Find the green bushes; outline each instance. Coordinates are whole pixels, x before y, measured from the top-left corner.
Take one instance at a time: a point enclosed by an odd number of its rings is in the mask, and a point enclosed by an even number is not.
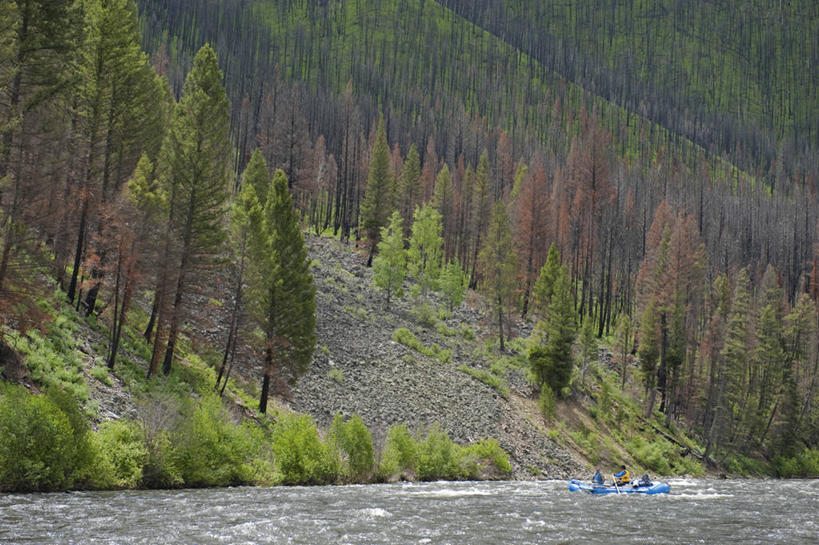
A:
[[[460,465],[465,471],[465,477],[468,479],[476,479],[490,477],[494,478],[503,476],[511,472],[511,466],[508,459],[508,456],[495,439],[483,439],[479,441],[461,448],[462,449]]]
[[[507,455],[494,439],[487,439],[465,446],[456,445],[439,426],[432,426],[424,440],[415,440],[404,425],[390,427],[379,472],[382,479],[388,480],[417,478],[426,481],[445,479],[451,480],[464,479],[494,478],[508,474],[511,470]]]
[[[245,484],[328,484],[340,482],[370,482],[374,480],[418,479],[424,480],[496,478],[510,472],[507,455],[494,440],[484,440],[463,447],[456,444],[438,426],[432,428],[423,440],[414,438],[405,425],[390,427],[381,461],[377,464],[370,432],[358,415],[345,420],[336,415],[324,441],[310,415],[282,414],[270,432],[253,422],[238,423],[215,394],[182,405],[174,395],[156,396],[143,403],[139,422],[124,420],[103,422],[96,433],[90,430],[86,418],[70,393],[54,390],[45,395],[32,395],[23,387],[0,385],[0,470],[0,491],[52,491],[76,488],[95,489],[196,486],[221,486]]]
[[[171,461],[186,486],[220,486],[250,484],[254,482],[252,461],[260,452],[262,446],[258,442],[259,437],[254,435],[249,424],[239,424],[228,414],[219,397],[212,395],[202,399],[195,406],[186,408],[185,414],[173,435],[174,445],[171,454]]]
[[[422,326],[431,328],[436,326],[437,321],[437,317],[433,308],[428,303],[421,303],[414,307],[411,312],[417,323]]]
[[[819,449],[805,449],[797,455],[789,458],[781,457],[774,458],[772,464],[777,476],[786,478],[797,477],[814,478],[819,477]]]
[[[379,470],[380,477],[387,480],[394,478],[409,480],[413,479],[417,476],[418,456],[418,447],[405,424],[389,427]]]
[[[492,388],[505,399],[508,399],[510,394],[510,390],[503,378],[490,372],[480,369],[472,368],[464,364],[457,367],[461,371],[486,384]]]
[[[419,444],[418,469],[418,478],[425,481],[444,479],[456,479],[460,476],[456,446],[444,431],[435,425],[428,433],[427,438]]]
[[[320,439],[314,420],[308,415],[282,414],[273,431],[272,445],[275,462],[275,482],[283,484],[328,484],[336,481],[339,471],[339,463],[338,458],[329,445]]]
[[[346,423],[338,413],[334,419],[329,431],[330,439],[337,452],[341,457],[342,469],[342,474],[353,481],[358,482],[369,480],[373,472],[375,464],[371,434],[358,415],[353,415]]]
[[[650,470],[663,475],[700,475],[703,471],[701,465],[694,459],[681,457],[678,447],[661,437],[655,437],[650,442],[638,436],[629,442],[629,450],[640,465]]]
[[[436,343],[431,347],[424,346],[421,342],[412,332],[405,328],[400,328],[395,330],[392,336],[393,340],[410,348],[430,357],[437,359],[443,363],[450,363],[452,354],[449,349],[441,349]]]
[[[112,487],[119,488],[136,488],[142,484],[143,470],[147,455],[147,451],[141,430],[134,422],[120,420],[101,423],[97,436],[100,451],[104,454],[103,474]]]
[[[22,387],[3,385],[0,391],[0,444],[0,490],[31,491],[64,490],[78,486],[93,487],[96,483],[92,477],[96,474],[95,465],[98,461],[98,454],[89,432],[88,427],[72,396],[55,390],[45,395],[32,395]]]

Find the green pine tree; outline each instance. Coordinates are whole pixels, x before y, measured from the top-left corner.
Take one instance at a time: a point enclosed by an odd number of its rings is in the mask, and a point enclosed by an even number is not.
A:
[[[378,253],[373,262],[373,277],[375,285],[385,292],[387,308],[389,306],[392,293],[399,297],[403,296],[402,286],[407,273],[406,254],[404,247],[403,222],[399,211],[394,211],[387,226],[382,228],[378,248]]]
[[[361,224],[370,244],[367,266],[371,266],[381,229],[387,222],[392,210],[390,173],[389,166],[389,150],[385,133],[384,120],[382,115],[379,121],[375,140],[371,154],[367,184],[363,200],[361,204]]]
[[[533,287],[534,309],[535,313],[540,316],[545,315],[546,310],[549,306],[554,289],[554,284],[560,268],[560,257],[559,252],[553,242],[549,248],[546,260]]]
[[[175,110],[171,126],[160,155],[161,178],[170,197],[170,217],[171,233],[176,239],[180,249],[173,276],[175,286],[173,300],[167,312],[168,334],[162,372],[169,374],[173,359],[186,297],[190,293],[192,273],[213,265],[226,237],[224,221],[228,196],[228,174],[232,154],[228,135],[229,127],[229,106],[215,52],[211,46],[206,44],[199,50],[183,87],[182,97]],[[150,372],[156,372],[155,357]],[[160,327],[164,321],[160,313]]]
[[[724,398],[728,428],[732,438],[739,432],[737,428],[743,417],[747,403],[749,365],[748,360],[751,333],[750,329],[751,305],[750,282],[746,270],[742,269],[738,274],[732,297],[731,308],[722,355],[724,360],[725,385]]]
[[[266,336],[264,370],[259,408],[262,413],[266,412],[271,378],[276,370],[292,382],[308,369],[316,342],[315,327],[315,293],[310,266],[297,212],[294,208],[286,176],[282,170],[276,170],[262,214],[251,214],[250,252],[254,270],[253,281],[253,310]],[[252,209],[261,208],[250,200]]]
[[[452,255],[450,226],[454,207],[453,198],[453,192],[451,180],[451,175],[448,166],[444,164],[436,179],[432,201],[432,204],[441,215],[442,220],[444,244],[444,254],[445,258]]]
[[[516,256],[512,242],[512,232],[510,219],[503,201],[498,201],[494,207],[484,246],[480,252],[479,261],[482,278],[482,288],[489,298],[493,314],[497,320],[500,351],[505,350],[503,325],[505,316],[513,304]]]
[[[815,344],[816,322],[816,305],[808,294],[802,293],[799,297],[794,307],[785,319],[785,331],[786,361],[782,370],[782,408],[781,421],[777,435],[777,445],[782,455],[791,457],[796,454],[800,441],[808,443],[811,439],[803,434],[804,429],[817,429],[811,425],[813,417],[808,410],[815,401],[810,395],[803,406],[798,383],[798,372],[800,365],[804,365],[809,356],[811,343]]]
[[[271,181],[268,169],[260,150],[257,148],[252,154],[243,174],[241,188],[231,207],[230,235],[232,245],[235,249],[233,300],[226,344],[220,368],[217,377],[215,388],[223,394],[230,374],[236,349],[237,338],[241,323],[244,297],[248,251],[248,242],[254,221],[258,225],[262,216],[262,212]]]
[[[615,336],[617,351],[621,360],[621,389],[625,389],[625,385],[627,376],[628,358],[633,339],[632,322],[631,317],[625,312],[619,315],[616,320]]]
[[[576,319],[571,292],[571,283],[565,268],[561,267],[558,272],[554,286],[554,290],[551,302],[548,309],[544,327],[547,333],[544,345],[537,345],[531,348],[528,357],[531,371],[539,386],[546,385],[557,394],[570,383],[574,362],[572,352],[572,346],[577,335]]]
[[[152,160],[156,158],[165,130],[171,102],[166,86],[149,65],[147,56],[140,48],[140,38],[136,6],[132,0],[95,0],[85,3],[86,27],[86,40],[81,50],[79,107],[85,150],[84,174],[81,179],[83,198],[74,267],[68,293],[69,300],[73,300],[86,231],[85,223],[98,232],[105,228],[100,223],[97,210],[114,200],[128,173],[132,171],[143,149]],[[84,303],[88,316],[94,311],[107,258],[104,249],[97,249],[98,264],[91,269],[91,285],[87,291]],[[89,194],[97,195],[96,199],[87,198]]]
[[[421,192],[419,185],[419,181],[421,174],[421,169],[420,158],[414,142],[409,148],[406,159],[403,164],[400,181],[399,192],[399,210],[401,214],[404,227],[404,236],[409,238],[412,222],[412,215]]]
[[[475,183],[472,189],[472,200],[473,208],[471,215],[470,236],[472,240],[472,256],[470,266],[470,276],[469,288],[476,289],[478,279],[478,258],[491,209],[490,180],[490,169],[488,153],[485,149],[479,159],[475,177]]]

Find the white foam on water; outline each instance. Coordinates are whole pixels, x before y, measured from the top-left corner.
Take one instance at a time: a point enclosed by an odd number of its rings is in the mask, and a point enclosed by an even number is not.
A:
[[[372,518],[381,517],[391,517],[392,513],[382,508],[366,508],[359,511],[364,515]]]
[[[705,490],[707,491],[693,493],[689,492],[680,494],[673,494],[673,498],[678,498],[698,500],[706,500],[728,498],[732,498],[735,496],[732,494],[726,494],[714,492],[713,490]]]
[[[429,490],[415,490],[409,491],[409,494],[416,496],[436,498],[455,498],[462,497],[485,496],[490,496],[495,494],[493,491],[476,487],[472,488],[448,488]]]
[[[701,487],[703,482],[694,479],[680,478],[677,479],[671,479],[667,481],[672,487],[677,486],[683,486],[681,487],[692,486]]]

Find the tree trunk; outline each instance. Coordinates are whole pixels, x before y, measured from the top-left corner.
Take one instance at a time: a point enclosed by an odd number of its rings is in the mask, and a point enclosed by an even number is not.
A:
[[[234,304],[231,315],[230,326],[223,359],[217,378],[215,389],[219,389],[220,382],[225,372],[229,356],[235,350],[236,338],[238,333],[239,319],[241,305],[243,277],[245,258],[245,239],[243,238],[241,246],[240,256],[240,266],[238,271],[234,293]],[[225,377],[225,382],[227,381],[227,377]]]
[[[158,305],[160,297],[160,293],[161,289],[158,285],[155,292],[150,316],[145,330],[143,336],[146,341],[150,342],[152,335],[158,311]]]
[[[184,255],[181,263],[173,305],[171,309],[170,327],[168,337],[163,364],[163,374],[167,376],[170,372],[174,355],[181,317],[184,291],[186,284],[187,262],[186,255]]]
[[[499,295],[497,298],[498,321],[499,333],[499,343],[500,351],[503,352],[505,351],[504,339],[503,318],[503,307],[502,300]]]
[[[272,341],[268,338],[268,344],[265,350],[264,372],[261,393],[259,406],[259,410],[262,414],[266,414],[270,382],[273,364],[272,357]]]
[[[67,295],[68,302],[73,303],[78,289],[78,278],[83,251],[89,204],[88,197],[83,196],[83,204],[81,214],[74,260],[74,265]]]

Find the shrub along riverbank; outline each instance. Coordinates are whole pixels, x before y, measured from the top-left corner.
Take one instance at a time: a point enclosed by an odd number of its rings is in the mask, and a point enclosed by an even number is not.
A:
[[[401,480],[481,479],[502,477],[511,470],[506,454],[492,438],[464,446],[456,445],[441,429],[431,428],[424,437],[413,436],[404,425],[391,427],[381,453],[374,452],[371,434],[357,415],[345,420],[339,414],[326,434],[321,433],[310,416],[281,412],[276,420],[238,422],[214,393],[171,408],[169,398],[152,400],[171,421],[162,426],[163,414],[148,415],[140,421],[128,420],[106,421],[94,432],[73,396],[55,387],[40,395],[31,394],[23,387],[3,383],[0,392],[0,491],[52,491],[74,489],[102,489],[192,487],[243,485],[278,485],[365,483]]]

